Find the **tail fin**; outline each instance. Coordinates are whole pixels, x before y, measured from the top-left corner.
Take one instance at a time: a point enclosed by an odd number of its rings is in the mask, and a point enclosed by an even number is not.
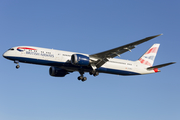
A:
[[[154,62],[159,46],[161,45],[159,44],[155,44],[142,56],[141,57],[138,61],[143,64],[151,67],[151,65],[152,67]]]

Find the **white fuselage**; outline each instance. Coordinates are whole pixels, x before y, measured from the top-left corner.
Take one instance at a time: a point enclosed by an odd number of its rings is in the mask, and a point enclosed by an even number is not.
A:
[[[37,64],[42,65],[53,66],[57,67],[70,71],[79,71],[79,69],[84,69],[85,72],[89,72],[93,69],[90,67],[88,67],[86,66],[82,68],[82,66],[78,66],[71,64],[71,56],[74,54],[78,54],[75,52],[71,52],[58,50],[42,48],[38,47],[26,46],[17,46],[19,47],[14,47],[3,54],[4,57],[11,60],[16,61],[27,63]],[[121,75],[137,75],[144,74],[155,73],[155,71],[153,70],[149,70],[145,69],[149,66],[141,64],[139,61],[132,61],[120,59],[112,58],[111,59],[99,68],[97,70],[98,72],[103,73],[107,73]],[[87,54],[77,53],[83,55],[90,56]],[[29,48],[33,48],[34,49],[29,49]]]

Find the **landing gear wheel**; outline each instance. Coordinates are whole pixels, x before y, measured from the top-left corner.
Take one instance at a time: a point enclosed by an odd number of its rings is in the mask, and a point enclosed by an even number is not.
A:
[[[100,74],[98,72],[94,72],[93,75],[94,76],[98,76]]]
[[[89,72],[90,75],[93,75],[93,72]]]
[[[16,69],[17,69],[21,66],[18,65],[16,65]]]
[[[85,76],[82,80],[83,82],[87,80],[87,78]]]
[[[92,75],[94,76],[98,76],[99,74],[100,73],[96,72]]]
[[[81,80],[83,82],[87,80],[87,78],[82,75],[84,75],[84,71],[82,69],[80,72],[79,70],[80,76],[79,75],[78,80]]]
[[[92,71],[88,73],[91,75],[96,76],[100,75],[98,74],[100,73],[96,71]]]
[[[78,79],[78,80],[82,80],[83,78],[83,76],[79,76]]]

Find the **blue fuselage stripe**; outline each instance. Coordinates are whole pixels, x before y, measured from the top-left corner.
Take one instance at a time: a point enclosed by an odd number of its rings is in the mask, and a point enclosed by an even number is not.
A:
[[[89,66],[80,66],[72,65],[71,63],[67,63],[54,61],[47,60],[37,59],[32,58],[18,57],[4,57],[10,60],[18,60],[19,62],[28,63],[42,65],[50,66],[54,66],[59,67],[63,69],[71,69],[73,71],[77,71],[81,69],[82,69],[86,72],[88,72],[92,71],[92,68]],[[113,69],[101,67],[97,69],[98,72],[105,73],[113,74],[122,75],[141,75],[138,73],[128,71]]]

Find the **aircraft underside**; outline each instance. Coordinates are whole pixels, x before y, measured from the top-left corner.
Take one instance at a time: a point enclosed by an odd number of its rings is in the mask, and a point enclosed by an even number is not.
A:
[[[95,73],[91,72],[93,71],[92,67],[88,66],[80,66],[72,65],[69,61],[69,63],[58,62],[54,61],[44,60],[30,58],[18,57],[8,57],[6,58],[12,60],[17,64],[16,68],[17,68],[21,67],[19,66],[19,62],[34,64],[40,65],[44,65],[54,67],[60,68],[66,70],[68,71],[66,72],[72,72],[77,71],[82,75],[77,78],[80,79],[81,76],[82,77],[81,79],[85,78],[84,77],[83,74],[86,72],[89,72],[91,76],[92,75],[96,76],[100,74],[98,73],[105,73],[119,75],[140,75],[139,73],[127,71],[117,69],[113,69],[109,68],[101,67],[97,69],[96,69]],[[63,76],[57,76],[60,77],[65,77]],[[86,77],[85,79],[87,79]]]

